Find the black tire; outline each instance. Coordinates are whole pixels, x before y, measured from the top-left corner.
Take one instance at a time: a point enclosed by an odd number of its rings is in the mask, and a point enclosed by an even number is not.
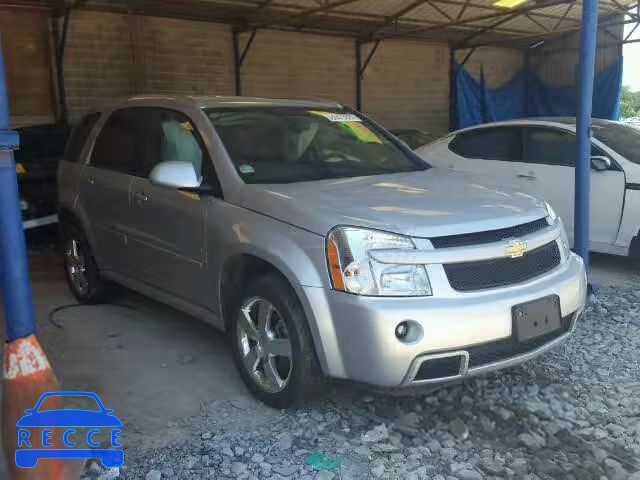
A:
[[[91,304],[102,303],[107,297],[109,289],[108,282],[101,278],[94,256],[86,236],[80,227],[73,223],[70,223],[63,226],[61,238],[63,251],[65,274],[69,288],[79,303],[84,304]],[[83,259],[84,269],[84,275],[86,279],[86,288],[80,288],[79,283],[73,279],[70,250],[74,241],[77,254]]]
[[[232,317],[229,322],[229,336],[231,340],[234,359],[239,372],[248,389],[261,401],[271,407],[281,409],[300,407],[307,400],[316,395],[324,388],[325,380],[316,353],[305,314],[297,296],[288,283],[279,275],[264,275],[251,280],[239,297],[230,312]],[[285,323],[291,348],[290,373],[286,385],[280,392],[268,392],[256,382],[245,366],[243,360],[238,323],[242,314],[241,307],[249,300],[257,297],[265,299],[275,307],[279,318]]]

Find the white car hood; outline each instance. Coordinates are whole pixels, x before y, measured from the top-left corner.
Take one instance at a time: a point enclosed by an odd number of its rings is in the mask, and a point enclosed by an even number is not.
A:
[[[242,188],[239,200],[241,206],[315,233],[323,235],[337,225],[349,225],[373,228],[416,237],[430,237],[496,229],[524,223],[544,217],[547,213],[544,203],[527,194],[489,186],[486,181],[471,175],[434,167],[425,171],[285,184],[246,185]]]

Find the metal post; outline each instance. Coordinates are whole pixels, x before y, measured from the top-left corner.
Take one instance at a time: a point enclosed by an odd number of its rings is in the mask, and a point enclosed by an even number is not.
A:
[[[458,71],[455,60],[455,48],[451,47],[450,52],[449,66],[450,84],[449,109],[449,131],[454,131],[457,127],[457,88],[456,83]]]
[[[362,80],[365,72],[370,62],[380,46],[381,39],[377,39],[363,63],[362,61],[361,50],[362,43],[360,40],[356,40],[356,98],[357,110],[361,112],[362,106]]]
[[[356,91],[356,110],[361,112],[362,104],[362,87],[361,64],[361,42],[358,38],[355,43],[355,77],[356,85],[355,83]]]
[[[239,33],[234,30],[233,33],[233,42],[234,64],[235,86],[235,96],[242,96],[242,91],[240,62],[239,41]]]
[[[3,56],[0,48],[0,240],[0,286],[3,294],[4,312],[8,341],[11,342],[35,333],[35,325],[30,282],[17,182],[16,168],[12,150],[17,147],[18,135],[10,131],[10,122],[8,102],[8,94],[5,76]]]
[[[7,88],[1,42],[0,40],[0,290],[2,294],[7,341],[3,349],[3,382],[1,411],[3,448],[10,477],[16,480],[45,478],[55,480],[68,479],[63,461],[58,459],[41,460],[36,467],[29,469],[19,469],[13,460],[19,444],[17,423],[26,408],[32,408],[43,393],[60,389],[58,381],[35,335],[35,320],[18,191],[16,169],[13,152],[18,145],[18,135],[10,130],[10,121]],[[60,448],[60,438],[56,431],[52,440],[53,448]],[[62,408],[61,400],[53,407]],[[34,435],[42,431],[31,430]]]
[[[593,90],[598,20],[598,0],[583,0],[578,84],[579,82],[579,96],[577,104],[576,130],[577,136],[577,155],[575,173],[574,244],[574,248],[583,259],[588,269],[589,263],[589,235],[590,167],[591,147],[590,138]]]
[[[233,47],[234,57],[235,79],[235,89],[237,97],[242,95],[241,68],[255,38],[257,30],[252,31],[241,53],[240,51],[239,44],[239,32],[234,30],[233,33]]]
[[[59,106],[59,119],[62,124],[68,125],[68,113],[65,82],[64,71],[64,57],[70,18],[71,8],[66,8],[63,18],[62,34],[60,33],[57,16],[52,18],[52,31],[54,39],[54,48],[56,68],[56,80],[58,92]]]

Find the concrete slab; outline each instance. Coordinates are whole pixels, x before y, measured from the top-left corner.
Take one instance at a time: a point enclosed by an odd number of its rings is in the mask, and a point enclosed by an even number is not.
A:
[[[597,285],[603,286],[637,285],[640,278],[640,261],[636,259],[631,259],[627,257],[609,255],[592,253],[590,257],[590,268],[591,266],[590,277],[591,281]]]
[[[112,304],[68,307],[57,312],[52,318],[58,327],[49,322],[49,312],[56,307],[76,304],[67,288],[59,258],[50,255],[33,257],[31,262],[33,290],[38,326],[38,336],[65,390],[95,391],[107,408],[115,408],[115,413],[123,422],[123,445],[144,448],[168,445],[191,432],[181,430],[179,423],[171,420],[197,415],[212,401],[243,398],[251,404],[255,403],[242,383],[234,366],[226,337],[213,327],[155,301],[123,289],[116,293]],[[1,465],[0,478],[5,478]]]
[[[182,421],[189,417],[202,417],[202,421],[215,431],[236,431],[270,421],[282,414],[267,408],[255,401],[242,384],[234,366],[226,337],[214,328],[169,307],[124,289],[118,291],[111,304],[91,306],[73,306],[58,311],[50,321],[49,314],[56,307],[76,304],[64,281],[60,259],[54,254],[31,256],[31,268],[39,337],[65,389],[91,391],[98,394],[107,408],[112,408],[124,424],[122,439],[124,446],[142,449],[168,447],[193,436],[193,421]],[[640,267],[627,259],[603,255],[593,255],[591,280],[602,285],[632,284],[639,279]],[[0,455],[0,478],[7,478],[6,468]]]

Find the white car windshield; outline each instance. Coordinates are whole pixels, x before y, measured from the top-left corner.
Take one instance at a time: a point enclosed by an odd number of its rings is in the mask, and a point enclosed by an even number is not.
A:
[[[628,125],[613,123],[592,125],[593,136],[625,158],[633,163],[640,164],[640,128]]]
[[[243,107],[239,108],[208,109],[206,112],[243,181],[247,183],[286,183],[384,174],[425,170],[430,166],[415,155],[398,141],[362,117],[346,109],[323,109],[276,107],[260,108]]]

